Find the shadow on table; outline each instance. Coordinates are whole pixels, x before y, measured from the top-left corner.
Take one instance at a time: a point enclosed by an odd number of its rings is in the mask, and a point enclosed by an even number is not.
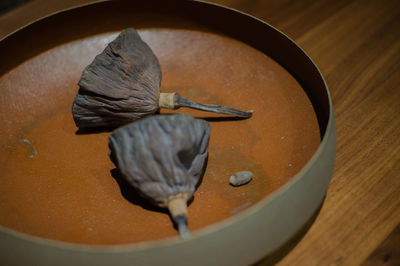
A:
[[[0,15],[1,15],[21,5],[30,1],[31,0],[1,0],[0,3]]]
[[[263,266],[274,265],[276,264],[286,256],[289,252],[293,250],[295,246],[296,246],[309,230],[316,219],[322,207],[325,197],[324,199],[318,208],[305,224],[288,240],[282,245],[277,249],[256,263],[252,266]]]

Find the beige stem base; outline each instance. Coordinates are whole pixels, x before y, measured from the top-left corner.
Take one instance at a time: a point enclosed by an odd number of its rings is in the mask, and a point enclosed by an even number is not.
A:
[[[185,197],[177,197],[175,198],[174,198],[169,201],[167,206],[172,217],[182,216],[187,217],[187,198]]]
[[[160,93],[159,100],[159,104],[158,102],[159,108],[172,109],[172,110],[176,108],[175,102],[174,98],[175,98],[176,93]]]

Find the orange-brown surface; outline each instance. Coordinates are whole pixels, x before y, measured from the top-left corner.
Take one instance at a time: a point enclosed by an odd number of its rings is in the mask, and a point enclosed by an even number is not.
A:
[[[0,225],[33,235],[70,242],[94,244],[108,244],[129,243],[154,240],[177,235],[167,214],[153,210],[135,195],[134,191],[124,184],[113,171],[114,167],[108,157],[107,132],[91,134],[78,134],[71,113],[71,106],[82,70],[117,34],[113,33],[93,36],[56,46],[28,59],[0,77],[1,96],[0,117],[5,124],[0,134],[1,144]],[[272,59],[245,44],[214,33],[180,29],[147,29],[138,31],[159,58],[163,72],[162,91],[167,92],[175,91],[199,102],[221,104],[254,111],[253,117],[246,120],[215,120],[217,115],[191,111],[194,116],[210,119],[211,135],[208,164],[203,180],[189,208],[189,228],[194,231],[232,216],[247,208],[279,188],[303,167],[320,143],[319,129],[313,109],[307,97],[297,81]],[[254,174],[254,180],[247,185],[235,188],[229,185],[229,176],[240,170],[251,170]],[[181,109],[175,112],[189,111]]]

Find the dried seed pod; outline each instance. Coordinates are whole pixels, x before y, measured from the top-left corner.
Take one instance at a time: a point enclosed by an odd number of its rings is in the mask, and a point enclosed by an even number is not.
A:
[[[185,237],[188,233],[187,224],[187,202],[192,196],[203,173],[205,163],[208,153],[209,133],[210,135],[209,125],[206,121],[194,118],[187,114],[177,114],[175,115],[161,115],[148,117],[120,128],[113,132],[109,138],[110,156],[124,177],[139,193],[153,204],[163,208],[168,208],[181,236]]]
[[[247,118],[251,116],[252,112],[247,112],[228,107],[208,104],[201,104],[185,98],[175,93],[160,93],[161,75],[161,69],[158,60],[150,48],[140,37],[134,29],[126,29],[120,33],[118,37],[107,46],[103,52],[96,56],[91,64],[84,69],[79,84],[79,90],[74,99],[72,110],[74,121],[79,128],[107,127],[118,127],[154,113],[160,108],[176,109],[182,107],[187,107],[207,111]]]
[[[161,69],[157,59],[148,45],[142,41],[137,32],[133,29],[126,29],[113,41],[109,43],[103,52],[96,56],[93,62],[83,71],[79,84],[79,90],[75,97],[72,108],[73,116],[76,124],[79,128],[102,127],[117,127],[154,113],[158,110],[159,90],[161,79]]]
[[[233,186],[240,186],[248,183],[252,180],[253,174],[252,172],[248,171],[241,171],[236,173],[230,177],[230,184]]]

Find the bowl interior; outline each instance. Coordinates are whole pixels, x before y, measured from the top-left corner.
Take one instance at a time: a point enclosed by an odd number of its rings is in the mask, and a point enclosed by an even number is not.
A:
[[[108,13],[84,16],[78,12],[73,12],[66,18],[53,21],[59,28],[50,28],[52,17],[5,40],[0,45],[8,51],[0,69],[1,104],[0,118],[4,123],[0,136],[0,169],[2,173],[0,188],[0,226],[41,237],[76,243],[107,245],[141,242],[177,235],[166,212],[153,207],[139,197],[118,173],[108,157],[107,132],[79,133],[72,119],[71,105],[78,88],[77,84],[83,69],[123,28],[134,27],[153,50],[160,62],[163,74],[161,92],[177,92],[184,96],[200,102],[225,105],[246,110],[254,110],[253,118],[245,120],[235,120],[219,115],[184,109],[173,111],[178,113],[187,112],[199,118],[207,119],[211,126],[211,133],[208,164],[202,181],[189,207],[189,229],[195,230],[228,218],[260,201],[282,186],[306,164],[320,144],[320,125],[309,98],[298,81],[273,59],[250,45],[225,35],[183,15],[139,11],[135,14],[115,10]],[[253,171],[254,179],[242,188],[229,186],[229,176],[241,170]],[[32,38],[34,44],[23,42],[23,38]]]

